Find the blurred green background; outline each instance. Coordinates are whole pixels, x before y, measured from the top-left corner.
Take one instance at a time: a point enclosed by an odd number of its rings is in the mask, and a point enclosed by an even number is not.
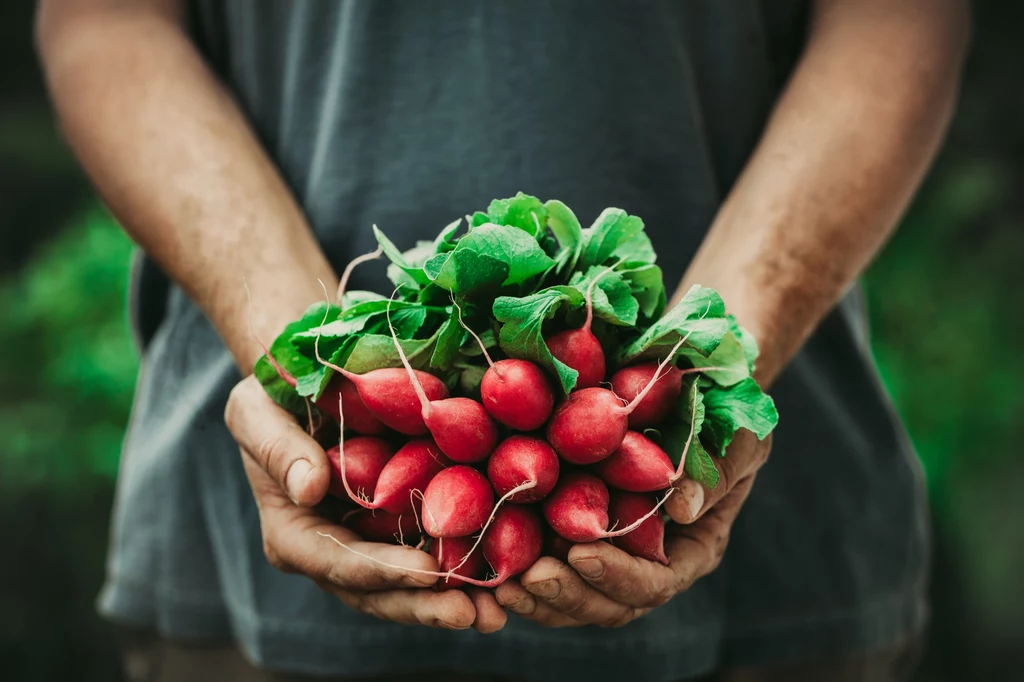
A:
[[[1024,91],[1018,85],[1024,54],[1017,47],[1024,11],[1018,3],[975,3],[975,35],[959,109],[946,146],[897,235],[867,275],[875,353],[891,393],[912,434],[928,476],[936,535],[932,629],[920,681],[1024,680],[1024,494],[1024,461],[1017,448],[1024,436],[1024,346]],[[93,602],[102,578],[108,519],[121,441],[138,364],[124,314],[130,244],[95,199],[55,131],[31,47],[31,2],[2,3],[0,30],[0,238],[0,345],[5,359],[0,370],[0,548],[0,678],[19,681],[120,679],[112,631],[94,615]]]

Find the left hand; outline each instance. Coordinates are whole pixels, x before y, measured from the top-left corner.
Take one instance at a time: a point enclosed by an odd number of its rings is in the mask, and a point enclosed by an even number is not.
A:
[[[541,558],[517,580],[505,581],[496,592],[498,602],[514,613],[546,627],[590,625],[618,627],[640,617],[687,589],[697,580],[717,568],[723,555],[732,525],[752,486],[756,472],[766,460],[771,446],[771,437],[759,442],[749,431],[741,430],[730,445],[726,458],[714,458],[721,477],[715,490],[707,490],[690,479],[683,479],[663,507],[674,523],[667,523],[665,549],[670,562],[668,566],[631,556],[604,541],[573,546],[569,554],[569,565],[550,557]]]

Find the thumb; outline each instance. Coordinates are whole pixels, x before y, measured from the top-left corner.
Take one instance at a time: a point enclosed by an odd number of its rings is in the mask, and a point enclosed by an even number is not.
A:
[[[230,394],[225,411],[225,422],[245,454],[270,476],[295,504],[308,507],[318,503],[325,497],[330,481],[330,466],[324,449],[298,425],[295,420],[266,394],[253,375],[238,383]]]

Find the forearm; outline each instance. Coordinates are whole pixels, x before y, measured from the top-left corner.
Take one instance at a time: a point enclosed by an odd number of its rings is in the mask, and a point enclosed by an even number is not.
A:
[[[336,278],[289,191],[233,101],[209,71],[182,29],[172,2],[111,3],[52,1],[41,3],[37,39],[51,93],[66,138],[108,206],[135,241],[193,298],[213,323],[244,372],[250,371],[261,350],[250,336],[246,284],[252,293],[252,329],[269,340],[311,302],[323,297],[318,278],[331,288]]]
[[[763,347],[757,374],[762,384],[769,384],[884,244],[911,199],[940,143],[952,112],[966,39],[966,14],[957,0],[910,0],[896,4],[886,0],[833,0],[818,3],[808,47],[792,79],[778,103],[757,150],[728,197],[684,278],[676,298],[694,283],[717,288],[736,317],[755,334]]]

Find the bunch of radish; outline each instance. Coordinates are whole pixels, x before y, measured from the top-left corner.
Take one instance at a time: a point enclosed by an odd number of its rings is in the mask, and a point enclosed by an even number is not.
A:
[[[255,368],[270,397],[310,423],[310,429],[327,444],[340,522],[367,540],[419,546],[438,560],[438,590],[470,584],[490,588],[526,570],[544,553],[564,560],[573,543],[607,541],[640,558],[665,563],[663,503],[684,475],[710,488],[718,483],[712,455],[724,456],[735,431],[745,427],[763,439],[778,422],[773,403],[751,378],[757,343],[729,316],[716,292],[696,285],[676,307],[666,312],[661,273],[639,218],[609,208],[586,230],[564,204],[520,194],[467,217],[467,231],[458,236],[461,220],[451,224],[435,239],[402,252],[374,227],[381,250],[355,260],[345,271],[336,304],[317,303],[278,337]],[[353,266],[384,253],[391,262],[387,273],[398,288],[391,296],[344,290]]]

